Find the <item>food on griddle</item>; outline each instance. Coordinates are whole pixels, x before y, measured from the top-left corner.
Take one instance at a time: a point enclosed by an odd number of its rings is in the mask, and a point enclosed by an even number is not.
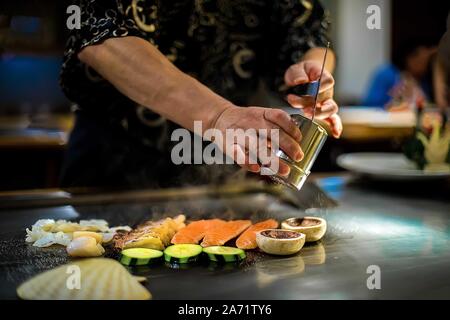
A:
[[[181,264],[185,264],[197,261],[201,253],[203,248],[199,245],[195,244],[175,244],[177,245],[172,245],[168,247],[164,250],[164,258],[166,262],[170,263]]]
[[[269,254],[276,255],[291,255],[297,253],[301,250],[304,245],[306,239],[305,235],[294,231],[278,229],[271,229],[258,232],[256,236],[257,246],[263,251]]]
[[[283,221],[281,225],[282,229],[290,230],[299,232],[306,235],[306,242],[315,242],[320,240],[325,234],[327,229],[327,225],[326,220],[316,217],[305,217],[303,218],[291,218]]]
[[[203,240],[201,246],[205,247],[214,246],[219,246],[223,245],[228,241],[238,236],[248,228],[252,225],[250,220],[235,220],[233,221],[229,221],[222,225],[217,226],[208,230],[207,231]]]
[[[190,223],[185,227],[179,230],[172,239],[171,242],[173,244],[198,244],[204,237],[207,231],[213,228],[226,224],[226,221],[218,219],[213,219],[209,220],[204,220],[194,221]]]
[[[232,247],[220,246],[210,246],[212,247],[203,248],[203,251],[211,261],[217,262],[221,263],[236,262],[244,260],[246,256],[245,252],[241,249]]]
[[[144,248],[129,248],[131,249],[126,249],[121,252],[119,260],[122,264],[129,266],[138,266],[149,265],[160,261],[163,255],[162,251],[152,249]]]
[[[83,231],[94,232],[99,235],[102,235],[103,242],[107,242],[109,237],[109,241],[115,233],[119,231],[128,231],[132,229],[128,226],[124,226],[109,228],[108,223],[104,220],[100,220],[96,219],[92,220],[82,220],[78,223],[73,222],[69,222],[65,220],[41,219],[36,222],[30,229],[26,228],[26,242],[33,243],[33,246],[42,247],[48,247],[55,244],[66,246],[71,242],[74,233]]]
[[[34,246],[42,248],[51,246],[55,244],[66,246],[70,243],[71,239],[71,234],[67,234],[63,232],[59,232],[53,233],[54,232],[36,231],[32,231],[27,235],[26,242],[32,242]],[[27,232],[29,231],[27,228]]]
[[[105,251],[101,244],[97,242],[96,238],[87,236],[81,236],[83,237],[78,237],[74,239],[67,245],[66,250],[70,257],[97,257],[102,255]]]
[[[82,237],[90,237],[94,238],[97,242],[98,243],[102,243],[103,241],[103,235],[104,234],[95,232],[89,231],[74,231],[73,234],[72,239],[74,239]]]
[[[256,236],[256,232],[267,229],[276,229],[278,226],[278,221],[271,219],[254,224],[240,235],[236,242],[236,246],[241,249],[249,250],[250,249],[257,249]]]
[[[17,290],[17,294],[21,299],[34,300],[147,300],[151,298],[150,292],[137,281],[121,264],[114,260],[102,258],[93,258],[70,263],[42,273],[32,278],[19,286]]]
[[[131,248],[146,248],[158,250],[164,250],[165,247],[169,245],[172,238],[180,229],[185,227],[184,223],[185,219],[185,215],[180,215],[172,219],[173,218],[168,218],[157,221],[147,221],[131,231],[130,232],[117,234],[114,239],[115,247],[121,250]]]

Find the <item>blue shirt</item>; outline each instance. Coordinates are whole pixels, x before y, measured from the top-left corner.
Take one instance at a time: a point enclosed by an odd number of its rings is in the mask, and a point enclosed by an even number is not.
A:
[[[363,100],[363,106],[384,106],[391,100],[391,96],[389,94],[390,90],[397,84],[399,83],[401,78],[401,74],[399,70],[392,64],[388,64],[380,67],[375,73],[372,78],[366,95]]]

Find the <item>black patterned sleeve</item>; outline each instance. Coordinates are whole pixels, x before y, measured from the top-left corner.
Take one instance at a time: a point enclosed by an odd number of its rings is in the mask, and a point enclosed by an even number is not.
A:
[[[284,83],[284,74],[289,66],[300,61],[304,54],[310,49],[314,47],[325,47],[329,40],[329,16],[327,12],[318,0],[282,0],[274,2],[273,14],[271,16],[272,22],[270,32],[270,52],[268,56],[268,65],[273,66],[269,72],[269,85],[272,89],[277,91],[280,86]]]
[[[109,38],[129,36],[135,36],[148,39],[148,35],[142,30],[138,26],[129,11],[137,10],[131,6],[125,7],[122,0],[80,0],[81,16],[81,29],[72,33],[75,37],[72,49],[76,53],[86,46],[97,44]]]
[[[78,54],[84,47],[101,43],[106,39],[129,36],[137,36],[153,43],[156,32],[156,14],[151,14],[155,9],[155,0],[136,1],[118,0],[78,0],[81,11],[81,29],[71,31],[67,42],[61,71],[60,82],[62,88],[68,98],[78,104],[93,104],[97,101],[118,94],[111,84],[104,80],[93,70],[81,62],[78,58]]]

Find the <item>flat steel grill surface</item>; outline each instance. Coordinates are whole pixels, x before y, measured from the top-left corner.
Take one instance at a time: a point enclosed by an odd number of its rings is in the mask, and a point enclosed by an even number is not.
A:
[[[419,224],[416,217],[398,217],[360,209],[356,206],[350,208],[343,206],[332,208],[334,202],[313,184],[306,184],[302,192],[309,199],[298,199],[299,208],[283,200],[281,194],[254,189],[247,192],[231,192],[224,196],[220,193],[193,197],[177,197],[176,193],[167,198],[150,196],[151,202],[140,196],[138,201],[132,201],[132,196],[122,203],[115,201],[105,201],[99,204],[88,201],[77,202],[82,204],[45,207],[41,201],[39,208],[1,209],[0,262],[0,298],[16,299],[15,289],[21,282],[38,273],[71,261],[63,247],[37,248],[25,243],[25,229],[41,218],[65,219],[76,221],[83,219],[106,219],[110,225],[135,225],[149,219],[154,220],[183,213],[190,220],[215,217],[225,219],[249,219],[257,221],[273,217],[279,221],[287,218],[305,216],[305,208],[318,208],[307,210],[307,215],[323,216],[328,222],[328,232],[321,242],[305,246],[298,255],[287,257],[275,257],[252,251],[247,252],[247,259],[239,265],[223,265],[201,264],[179,269],[167,267],[163,264],[157,266],[130,268],[133,274],[149,277],[145,285],[152,293],[154,299],[324,299],[371,298],[423,298],[450,297],[450,270],[449,231],[436,232],[433,228]],[[371,265],[378,265],[382,272],[382,290],[368,290],[367,285],[367,268]],[[423,244],[431,240],[434,249],[428,249]],[[419,275],[423,272],[433,276],[427,278]],[[374,202],[377,196],[371,195]]]

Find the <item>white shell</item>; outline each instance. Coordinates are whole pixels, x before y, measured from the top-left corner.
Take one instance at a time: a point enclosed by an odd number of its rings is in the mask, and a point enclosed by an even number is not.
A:
[[[73,262],[42,273],[27,281],[18,287],[17,292],[18,296],[22,299],[33,300],[146,300],[151,299],[151,295],[149,291],[139,283],[137,279],[130,274],[120,263],[112,259],[100,258],[93,258]]]

